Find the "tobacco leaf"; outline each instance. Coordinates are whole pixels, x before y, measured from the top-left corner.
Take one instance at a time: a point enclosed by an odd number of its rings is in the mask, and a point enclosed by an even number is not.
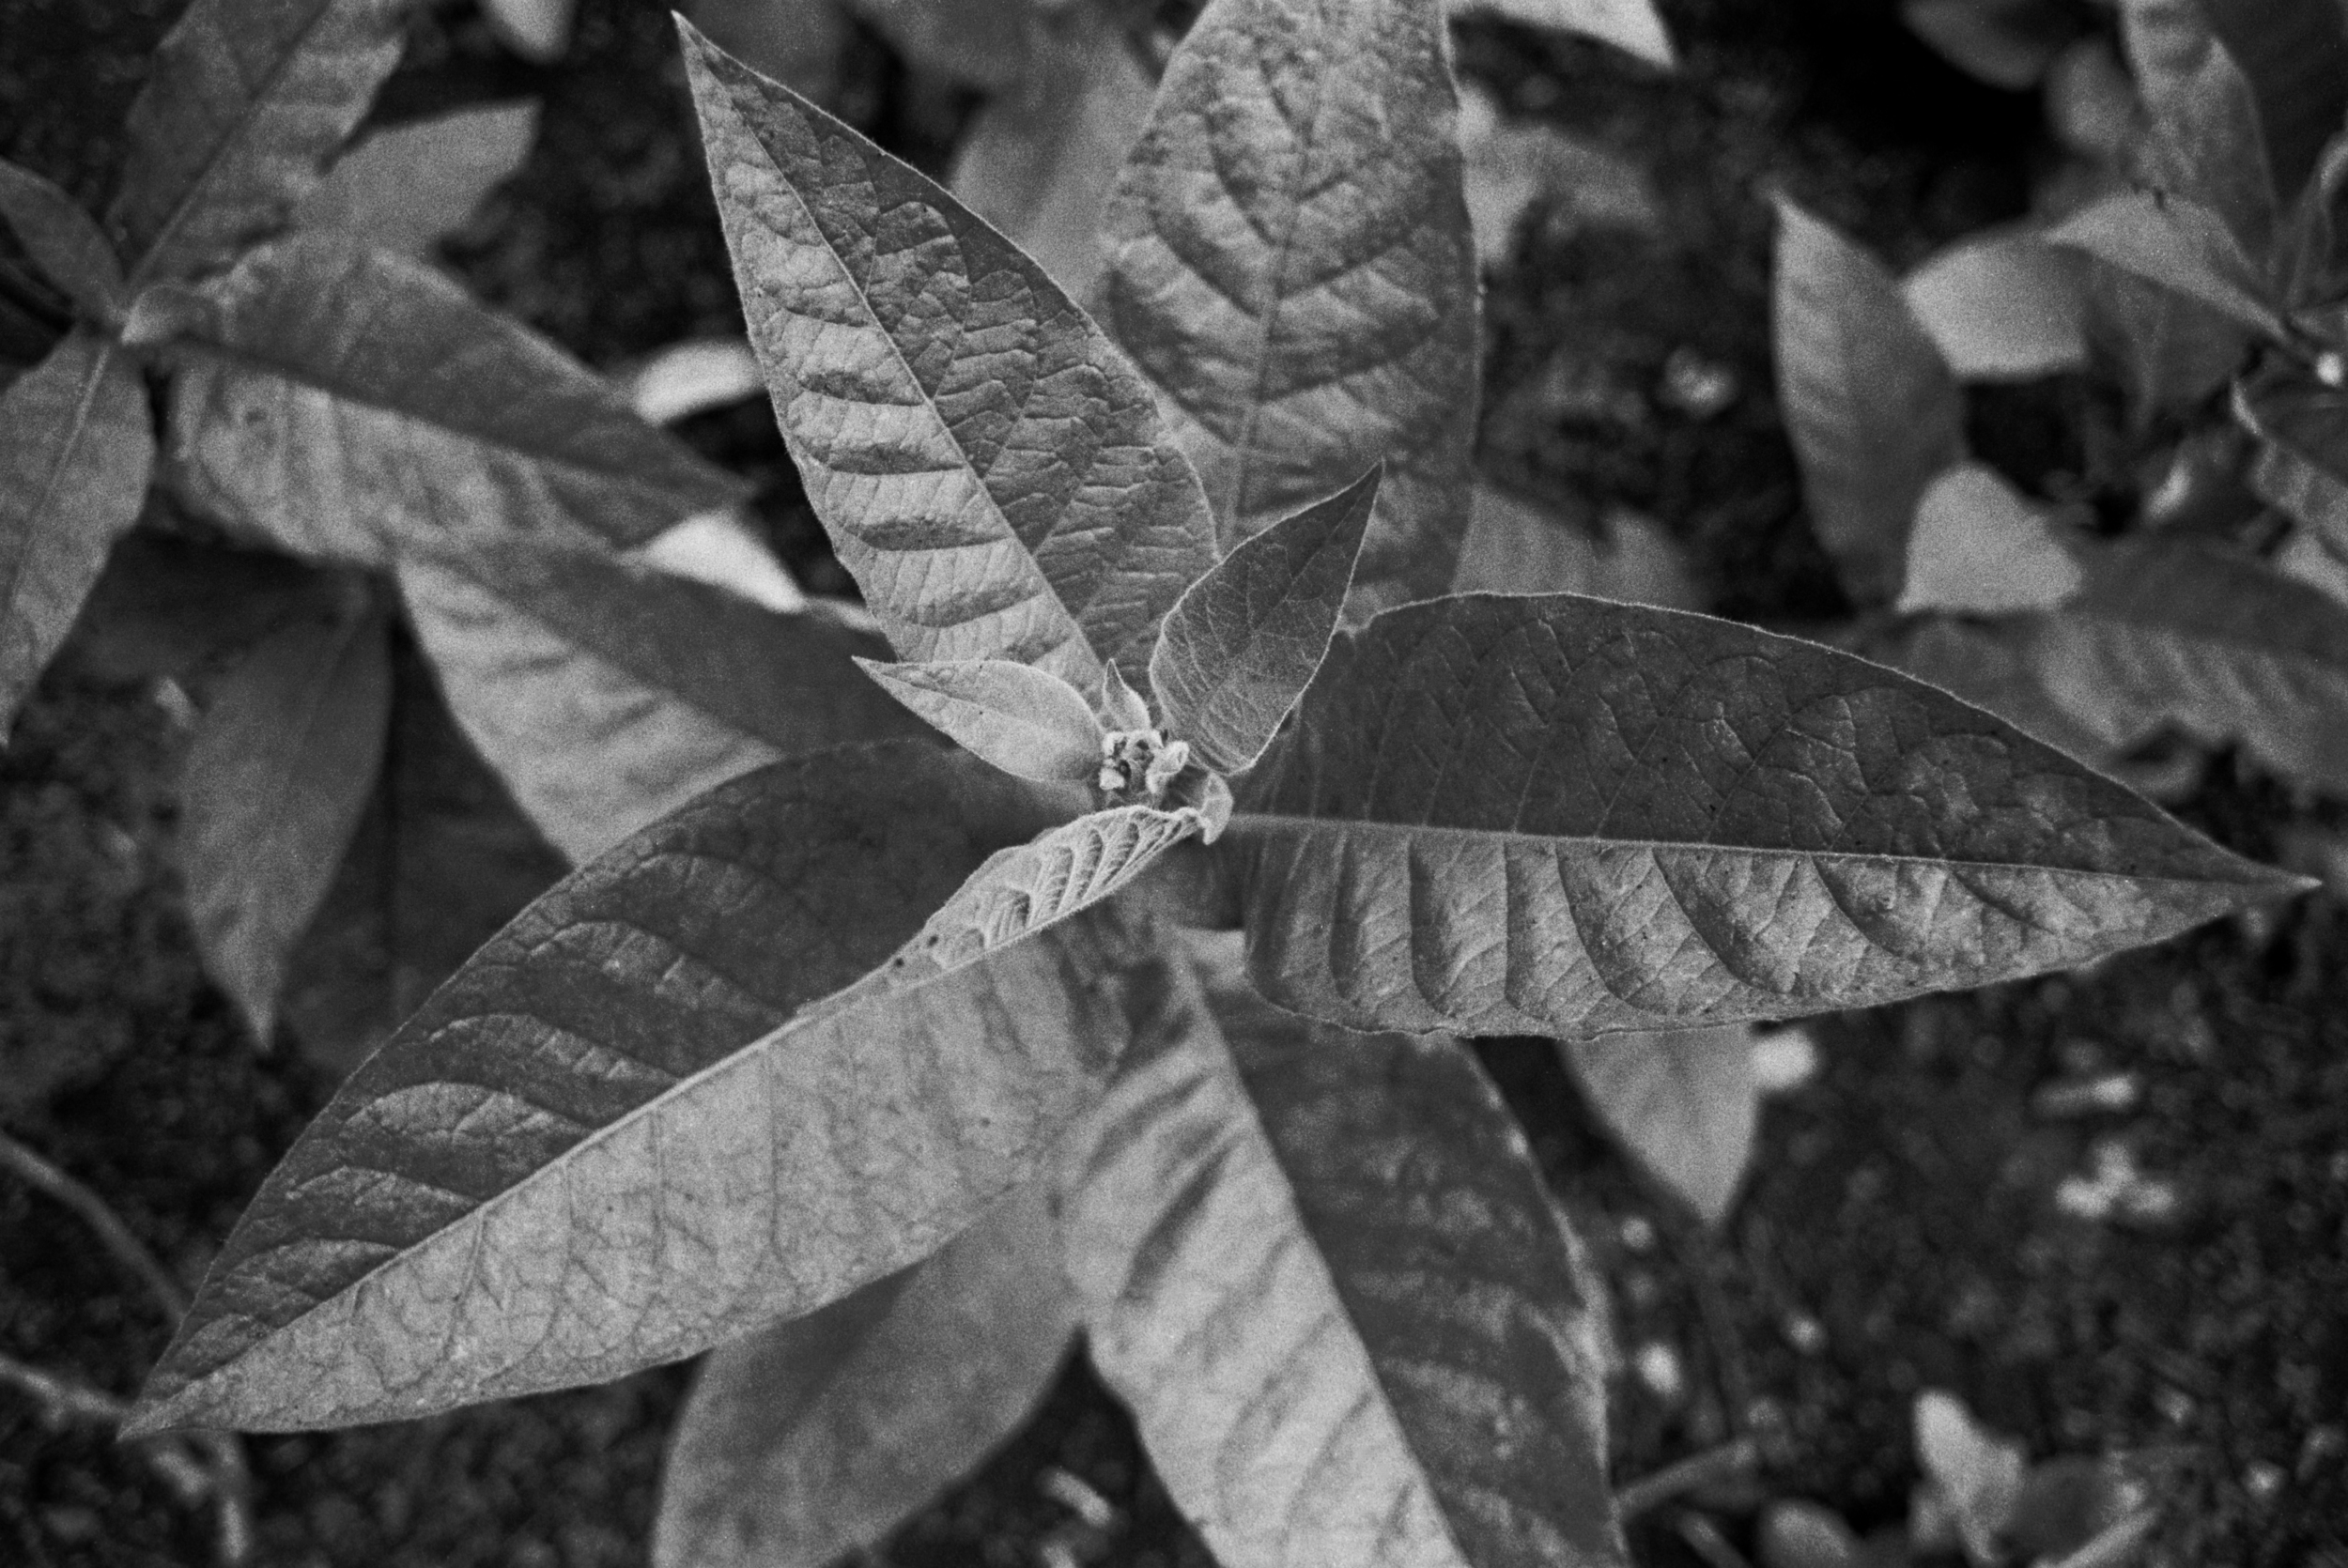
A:
[[[1444,592],[1466,525],[1478,385],[1477,262],[1462,192],[1455,98],[1441,8],[1431,0],[1214,0],[1169,59],[1150,120],[1120,177],[1105,222],[1111,254],[1101,302],[1104,321],[1183,417],[1182,433],[1229,546],[1340,488],[1383,458],[1387,475],[1355,580],[1366,608]]]
[[[1605,1478],[1603,1388],[1589,1285],[1521,1135],[1475,1063],[1455,1040],[1350,1036],[1306,1024],[1241,992],[1217,992],[1212,1012],[1194,977],[1171,962],[1153,971],[1128,1064],[1107,1097],[1070,1139],[1059,1176],[1066,1255],[1096,1364],[1133,1410],[1146,1448],[1178,1505],[1228,1568],[1615,1564],[1627,1561]]]
[[[996,657],[1038,665],[1085,691],[1096,687],[1103,660],[1145,664],[1161,616],[1215,556],[1206,500],[1181,452],[1162,431],[1153,395],[1132,365],[1043,269],[935,184],[784,87],[758,76],[681,23],[706,150],[748,320],[785,438],[839,555],[902,657],[918,662]]]
[[[342,155],[296,210],[293,221],[301,227],[333,229],[394,253],[420,260],[471,219],[489,192],[521,168],[535,137],[539,112],[535,100],[465,108],[375,131]]]
[[[1934,609],[1986,614],[2054,607],[2078,590],[2081,569],[2055,534],[2047,513],[2025,499],[1992,468],[1969,461],[1952,468],[1934,481],[1920,502],[1908,551],[1908,573],[1896,607],[1905,612]]]
[[[2192,409],[2228,380],[2248,351],[2251,332],[2231,316],[2091,255],[2087,283],[2087,326],[2092,346],[2116,367],[2133,428],[2142,434],[2161,413]]]
[[[1522,26],[1580,34],[1603,40],[1654,65],[1670,69],[1676,62],[1664,24],[1649,0],[1449,0],[1448,9],[1452,15],[1488,14]]]
[[[391,715],[392,680],[385,617],[363,593],[346,596],[326,614],[298,617],[267,636],[209,688],[181,774],[178,853],[193,932],[207,970],[230,996],[258,1039],[269,1041],[290,955],[326,897],[377,781]]]
[[[1753,1064],[1753,1032],[1750,1024],[1738,1023],[1706,1029],[1634,1033],[1559,1042],[1562,1057],[1602,1123],[1631,1156],[1714,1228],[1729,1215],[1752,1157],[1761,1097]]]
[[[2080,250],[2127,272],[2201,303],[2256,331],[2279,339],[2286,332],[2250,255],[2215,212],[2185,198],[2147,192],[2124,192],[2106,196],[2072,214],[2047,235],[2049,244]]]
[[[87,329],[76,329],[1,394],[0,398],[0,737],[65,637],[100,575],[109,549],[138,516],[153,464],[154,441],[144,386],[120,348]]]
[[[1038,811],[1024,789],[924,743],[887,743],[784,761],[718,789],[572,875],[518,916],[349,1078],[247,1208],[128,1425],[138,1433],[193,1423],[270,1430],[348,1424],[613,1377],[811,1311],[929,1254],[1037,1171],[1060,1129],[1097,1098],[1125,1038],[1121,973],[1138,934],[1097,901],[1149,838],[1130,812],[1064,827],[980,863],[1009,824]]]
[[[2317,170],[2324,149],[2348,118],[2348,27],[2338,6],[2327,0],[2207,0],[2206,17],[2251,92],[2263,152],[2278,210],[2292,203]]]
[[[49,180],[5,159],[0,159],[0,217],[42,274],[77,305],[102,320],[109,317],[124,304],[125,279],[112,244],[95,221],[66,192]]]
[[[1021,1189],[931,1257],[802,1317],[773,1325],[713,1351],[701,1369],[670,1440],[652,1545],[653,1568],[821,1568],[857,1547],[872,1546],[939,1491],[970,1472],[1027,1418],[1065,1358],[1074,1329],[1074,1307],[1062,1275],[1058,1232],[1037,1185]]]
[[[1252,776],[1227,836],[1247,908],[1251,975],[1273,1002],[1349,1027],[1571,1035],[1789,1017],[2038,972],[2151,941],[2302,884],[2225,852],[2124,789],[1946,694],[1850,654],[1706,617],[1560,595],[1466,597],[1393,610],[1336,651],[1300,706],[1297,725]]]
[[[2040,672],[2033,646],[2033,617],[2020,616],[1984,621],[1925,615],[1886,631],[1868,643],[1865,653],[1991,713],[2062,752],[2092,763],[2107,759],[2106,742],[2058,701]]]
[[[2272,242],[2281,197],[2265,149],[2256,94],[2226,42],[2211,25],[2211,13],[2201,0],[2127,0],[2122,10],[2122,35],[2132,74],[2150,120],[2151,135],[2137,156],[2140,171],[2159,190],[2191,201],[2214,215],[2248,255],[2264,255]]]
[[[1382,470],[1374,469],[1346,488],[1244,541],[1188,590],[1168,614],[1150,667],[1151,684],[1169,731],[1190,744],[1209,766],[1228,775],[1254,764],[1321,666],[1338,624],[1380,488]]]
[[[1959,379],[2028,379],[2085,368],[2088,361],[2084,324],[2085,263],[2032,231],[2010,231],[1961,242],[1937,254],[1902,282],[1902,292],[1912,313]]]
[[[1884,267],[1831,228],[1781,199],[1773,295],[1777,378],[1812,523],[1852,598],[1870,605],[1887,602],[1900,590],[1908,536],[1917,504],[1931,479],[1963,455],[1962,399],[1951,372]]]
[[[127,239],[134,284],[188,278],[227,265],[248,245],[286,226],[293,208],[318,181],[322,165],[344,143],[397,60],[408,0],[194,0],[160,47],[129,116],[125,181],[106,214],[110,226]]]
[[[1105,731],[1084,697],[1058,677],[1029,666],[1000,660],[977,660],[948,664],[889,664],[858,658],[858,666],[905,708],[983,761],[1006,772],[1030,779],[1090,784],[1102,769]]]
[[[528,533],[598,539],[619,548],[641,544],[686,516],[738,500],[745,486],[635,415],[611,384],[510,319],[478,304],[435,269],[321,231],[293,235],[252,252],[230,274],[199,290],[152,291],[134,311],[129,336],[162,345],[175,368],[170,423],[176,469],[199,500],[228,521],[305,558],[379,568],[409,549],[446,549],[452,543]]]

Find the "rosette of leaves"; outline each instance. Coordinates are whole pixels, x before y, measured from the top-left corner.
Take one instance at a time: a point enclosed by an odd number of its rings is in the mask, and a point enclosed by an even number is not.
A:
[[[1617,1563],[1591,1291],[1526,1145],[1460,1037],[1503,1031],[1588,1038],[1813,1013],[2082,962],[2294,887],[1987,713],[1851,654],[1696,615],[1565,594],[1419,596],[1448,578],[1463,517],[1477,329],[1444,18],[1434,0],[1213,0],[1174,54],[1108,208],[1100,318],[938,186],[687,29],[685,55],[753,345],[809,495],[892,648],[873,682],[944,737],[866,742],[785,759],[717,786],[588,861],[497,935],[353,1075],[253,1202],[127,1429],[331,1427],[589,1381],[712,1350],[676,1436],[655,1551],[663,1563],[818,1562],[877,1534],[1010,1430],[1079,1331],[1182,1509],[1226,1562]]]

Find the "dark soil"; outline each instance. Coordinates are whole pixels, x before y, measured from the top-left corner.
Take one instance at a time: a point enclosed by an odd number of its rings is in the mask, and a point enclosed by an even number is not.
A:
[[[1498,1041],[1485,1053],[1613,1287],[1620,1344],[1669,1350],[1684,1375],[1674,1393],[1628,1376],[1615,1389],[1615,1468],[1626,1480],[1744,1431],[1764,1439],[1766,1493],[1819,1499],[1865,1527],[1897,1520],[1915,1477],[1908,1408],[1919,1388],[1946,1387],[2037,1455],[2155,1450],[2169,1456],[2168,1561],[2347,1565],[2348,1329],[2348,912],[2323,897],[2079,974],[1823,1022],[1819,1076],[1769,1106],[1753,1183],[1723,1235],[1707,1237],[1629,1171],[1592,1127],[1546,1044]],[[1591,47],[1477,24],[1461,59],[1511,104],[1627,154],[1649,171],[1665,218],[1650,232],[1535,224],[1489,293],[1488,471],[1529,491],[1649,511],[1684,540],[1724,611],[1777,621],[1828,617],[1843,606],[1800,515],[1768,361],[1769,192],[1784,191],[1901,264],[2025,205],[2036,110],[1956,77],[1893,26],[1889,4],[1695,0],[1666,8],[1688,64],[1665,80]],[[21,721],[0,766],[0,1103],[11,1130],[100,1192],[192,1284],[266,1172],[332,1086],[286,1039],[258,1050],[196,971],[169,863],[177,726],[167,704],[77,672],[69,658]],[[451,254],[470,284],[599,365],[614,367],[679,337],[739,330],[662,5],[588,0],[571,58],[552,71],[513,66],[463,11],[426,17],[383,115],[529,90],[548,100],[540,148]],[[584,1567],[642,1560],[664,1434],[686,1377],[671,1368],[600,1388],[342,1434],[254,1439],[263,1563]],[[1124,1415],[1074,1366],[1028,1431],[878,1554],[896,1564],[1033,1563],[1049,1539],[1101,1565],[1205,1561],[1146,1469]],[[21,1396],[0,1390],[0,1562],[116,1565],[209,1561],[209,1524],[99,1432],[48,1429]],[[174,5],[0,0],[0,150],[100,201],[120,154],[113,131]],[[60,1210],[0,1177],[0,1350],[128,1395],[164,1345],[169,1325]],[[840,588],[764,411],[756,407],[699,422],[693,438],[767,484],[762,515],[804,578]],[[2173,1217],[2133,1227],[2067,1217],[2052,1193],[2113,1141],[2184,1195]],[[851,77],[850,113],[934,166],[954,117],[866,39]],[[2252,852],[2286,804],[2219,767],[2189,814]],[[2124,1068],[2143,1088],[2128,1112],[2056,1118],[2031,1108],[2046,1084]],[[1724,410],[1687,413],[1669,396],[1666,364],[1691,350],[1736,384]],[[1038,1482],[1054,1466],[1084,1480],[1120,1510],[1114,1531],[1088,1535]],[[1633,1530],[1643,1561],[1692,1561],[1665,1512]],[[2029,463],[2045,408],[2024,396],[1998,439]]]

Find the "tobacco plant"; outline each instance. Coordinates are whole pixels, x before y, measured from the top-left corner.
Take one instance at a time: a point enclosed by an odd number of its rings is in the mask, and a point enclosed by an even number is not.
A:
[[[1518,1032],[1575,1038],[1803,1015],[2077,964],[2293,888],[2000,718],[1851,653],[1701,616],[1567,594],[1444,594],[1468,506],[1478,326],[1443,11],[1430,0],[1213,0],[1174,53],[1105,215],[1097,316],[941,188],[687,29],[683,47],[752,343],[810,498],[891,647],[873,682],[944,735],[847,743],[740,773],[597,854],[505,927],[354,1073],[274,1173],[230,1239],[126,1429],[332,1427],[587,1382],[714,1350],[677,1430],[655,1553],[664,1563],[821,1560],[884,1529],[1016,1424],[1078,1330],[1180,1506],[1224,1561],[1618,1562],[1588,1282],[1526,1147],[1462,1037]],[[614,791],[625,752],[579,761],[565,789]]]

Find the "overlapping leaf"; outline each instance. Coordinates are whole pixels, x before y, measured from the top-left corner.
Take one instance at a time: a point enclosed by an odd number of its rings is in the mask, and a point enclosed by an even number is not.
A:
[[[854,669],[850,656],[878,651],[878,642],[809,615],[782,616],[715,587],[657,572],[627,569],[593,551],[513,543],[480,546],[457,558],[415,557],[400,563],[398,577],[418,638],[442,675],[452,711],[548,839],[578,862],[600,852],[716,784],[774,760],[847,742],[920,732],[906,714]]]
[[[2249,254],[2263,254],[2272,239],[2279,196],[2266,153],[2254,88],[2214,27],[2202,0],[2127,0],[2123,8],[2123,35],[2133,77],[2150,117],[2152,137],[2139,158],[2147,175],[2159,189],[2198,203],[2217,215]]]
[[[1463,546],[1453,592],[1570,592],[1679,609],[1699,609],[1704,602],[1676,541],[1652,520],[1623,508],[1585,525],[1485,484],[1475,490],[1471,529]]]
[[[1339,621],[1380,486],[1381,472],[1375,469],[1343,490],[1244,541],[1189,589],[1168,615],[1149,669],[1151,686],[1169,731],[1189,743],[1208,765],[1228,775],[1250,767],[1264,749],[1325,657]]]
[[[774,1325],[714,1351],[703,1367],[671,1439],[652,1548],[654,1568],[823,1568],[852,1549],[872,1545],[938,1491],[969,1472],[1027,1418],[1068,1352],[1075,1318],[1060,1265],[1058,1236],[1039,1187],[1024,1188],[928,1259],[801,1318]]]
[[[1603,40],[1654,65],[1669,68],[1676,63],[1671,44],[1660,16],[1648,0],[1450,0],[1448,8],[1455,14],[1487,13],[1524,26],[1578,33]]]
[[[1304,700],[1294,733],[1259,769],[1228,831],[1245,885],[1252,975],[1274,1002],[1347,1026],[1563,1035],[1791,1016],[2036,972],[2153,940],[2296,884],[2213,846],[2127,791],[1946,694],[1846,653],[1704,617],[1563,596],[1463,598],[1394,610],[1336,652]]]
[[[155,450],[144,388],[136,372],[116,346],[88,330],[77,330],[0,395],[0,736],[70,628],[100,573],[110,546],[134,522],[146,493]]]
[[[1464,204],[1443,12],[1433,0],[1214,0],[1170,59],[1151,116],[1111,200],[1103,319],[1184,417],[1183,437],[1230,543],[1345,486],[1383,457],[1387,476],[1356,583],[1371,607],[1444,592],[1466,524],[1478,351],[1476,260]]]
[[[786,761],[714,792],[574,875],[523,913],[350,1078],[274,1173],[230,1239],[130,1425],[142,1432],[187,1422],[273,1429],[349,1423],[614,1376],[817,1308],[931,1253],[1032,1174],[1062,1125],[1092,1101],[1125,1037],[1119,974],[1135,938],[1110,911],[1070,917],[1112,888],[1148,833],[1130,820],[1071,825],[989,860],[923,924],[1004,825],[1032,812],[1018,788],[922,743],[894,743]]]
[[[2079,587],[2081,570],[2052,530],[2048,517],[1987,465],[1965,462],[1935,479],[1920,501],[1898,609],[1939,609],[1977,613],[2051,608]]]
[[[2031,378],[2085,367],[2088,359],[2084,331],[2084,262],[2030,231],[2011,231],[1972,238],[1939,254],[1904,279],[1901,289],[1909,308],[1959,378]]]
[[[334,229],[399,254],[421,258],[471,219],[487,192],[519,169],[535,136],[539,108],[534,100],[467,108],[377,131],[339,157],[322,183],[298,208],[294,222],[304,227]]]
[[[101,315],[120,308],[123,301],[124,274],[111,244],[96,223],[66,192],[44,178],[6,160],[0,160],[0,218],[47,279],[84,309]]]
[[[2284,335],[2280,317],[2267,299],[2254,262],[2216,213],[2188,200],[2142,191],[2109,195],[2073,214],[2047,236],[2051,244],[2082,250],[2119,269],[2192,300],[2273,338]]]
[[[1590,1310],[1570,1241],[1499,1099],[1457,1042],[1319,1032],[1248,997],[1217,996],[1218,1024],[1190,976],[1162,969],[1126,1072],[1070,1145],[1061,1201],[1069,1270],[1083,1301],[1094,1360],[1130,1407],[1166,1487],[1227,1568],[1608,1564],[1626,1560],[1605,1483],[1603,1393]]]
[[[2087,284],[2088,325],[2091,343],[2117,368],[2133,424],[2142,431],[2158,413],[2192,408],[2224,384],[2242,360],[2250,342],[2250,331],[2231,316],[2176,292],[2091,256]]]
[[[1106,732],[1084,697],[1058,677],[1033,667],[1002,660],[975,660],[946,664],[887,664],[859,658],[864,671],[910,711],[986,762],[1016,776],[1038,780],[1090,784],[1101,771]]]
[[[1160,424],[1151,392],[1125,358],[1041,269],[930,181],[800,99],[726,56],[687,27],[686,49],[713,177],[750,330],[785,438],[839,555],[903,657],[917,661],[998,657],[1040,665],[1083,690],[1096,689],[1104,658],[1142,666],[1164,611],[1214,558],[1211,524],[1196,477]]]
[[[267,244],[202,292],[184,291],[134,315],[131,336],[168,339],[177,363],[171,415],[174,457],[190,486],[222,515],[299,555],[378,567],[404,551],[521,533],[598,537],[622,548],[642,543],[686,516],[736,500],[741,484],[637,417],[610,384],[511,320],[477,304],[434,269],[322,233],[306,233]]]
[[[107,215],[134,255],[133,281],[143,283],[188,277],[230,262],[243,247],[283,226],[295,204],[317,183],[322,164],[341,146],[397,59],[406,0],[194,0],[163,42],[129,116],[126,178]]]
[[[1729,1215],[1750,1161],[1758,1120],[1760,1089],[1753,1068],[1753,1030],[1740,1023],[1707,1029],[1636,1033],[1561,1042],[1561,1053],[1599,1118],[1635,1160],[1696,1211],[1707,1223],[1718,1227]]]
[[[1811,520],[1854,598],[1885,603],[1899,591],[1908,528],[1926,484],[1962,454],[1962,403],[1954,379],[1886,269],[1829,226],[1782,200],[1775,266],[1774,323],[1778,382]]]
[[[392,684],[384,618],[363,601],[336,607],[337,614],[298,618],[264,638],[211,688],[181,775],[179,851],[192,926],[210,974],[234,999],[256,1037],[269,1039],[289,956],[325,897],[376,783],[390,718]]]

